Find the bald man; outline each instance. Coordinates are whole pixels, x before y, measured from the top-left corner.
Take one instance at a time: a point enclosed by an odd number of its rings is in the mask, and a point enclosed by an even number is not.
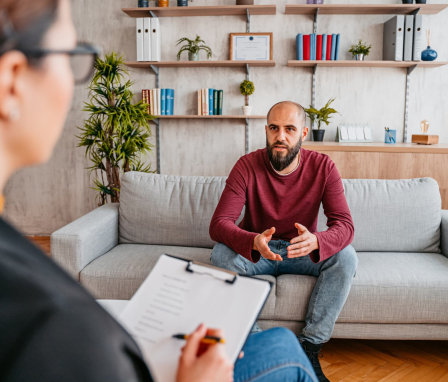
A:
[[[305,113],[302,106],[288,100],[273,105],[267,116],[266,135],[266,147],[241,157],[232,169],[210,225],[210,237],[217,242],[212,252],[211,260],[214,265],[246,275],[267,274],[277,276],[283,274],[313,275],[317,278],[308,306],[304,328],[298,337],[320,381],[328,381],[321,368],[318,357],[322,345],[330,339],[336,321],[348,296],[357,265],[357,254],[350,244],[354,234],[354,226],[346,200],[340,175],[334,163],[327,155],[301,148],[302,142],[308,134],[308,129],[305,125]],[[322,202],[327,220],[328,230],[317,233],[318,210]],[[235,225],[244,205],[246,209],[243,221]]]

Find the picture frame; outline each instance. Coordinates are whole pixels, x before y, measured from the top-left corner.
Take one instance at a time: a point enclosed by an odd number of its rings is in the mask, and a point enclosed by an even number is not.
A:
[[[273,32],[259,32],[257,33],[229,33],[230,47],[230,60],[235,60],[239,61],[244,60],[273,60]]]

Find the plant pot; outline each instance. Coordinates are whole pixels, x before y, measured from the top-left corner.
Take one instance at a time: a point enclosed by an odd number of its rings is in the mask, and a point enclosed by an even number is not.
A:
[[[138,0],[138,7],[149,7],[149,0]]]
[[[313,129],[312,132],[313,137],[313,141],[323,141],[324,136],[325,132],[325,130],[323,129],[317,130]]]
[[[416,4],[426,4],[426,0],[416,0]]]
[[[188,57],[189,61],[199,61],[199,52],[188,52]]]
[[[236,0],[236,5],[252,5],[254,4],[254,0]]]
[[[157,6],[160,7],[169,7],[169,0],[158,0],[157,2]]]
[[[412,4],[413,2],[413,0],[402,0],[402,3],[405,4]]]
[[[365,55],[363,54],[356,54],[355,56],[355,60],[358,61],[364,61]]]
[[[252,107],[250,106],[244,106],[242,107],[243,113],[243,115],[247,115],[245,116],[251,115],[252,109]]]
[[[183,7],[188,6],[188,0],[177,0],[177,6],[179,7]]]
[[[426,49],[422,51],[421,56],[421,60],[424,61],[432,61],[436,59],[438,55],[436,51],[429,46],[428,45]]]

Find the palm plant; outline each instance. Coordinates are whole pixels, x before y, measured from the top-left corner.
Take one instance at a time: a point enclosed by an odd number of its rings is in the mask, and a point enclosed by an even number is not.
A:
[[[329,107],[331,104],[335,99],[336,98],[331,98],[333,99],[329,99],[327,103],[320,109],[319,110],[314,107],[310,105],[310,107],[308,108],[304,108],[305,112],[310,119],[314,126],[314,122],[317,122],[317,130],[320,130],[321,126],[322,121],[323,122],[328,126],[329,122],[330,117],[331,119],[331,114],[338,113],[334,108]]]
[[[86,155],[93,164],[87,168],[95,174],[94,188],[98,193],[99,205],[103,205],[109,200],[113,202],[120,202],[120,175],[124,172],[133,171],[150,172],[150,166],[143,163],[142,156],[151,151],[152,145],[147,141],[151,135],[149,122],[154,118],[147,113],[147,105],[142,102],[132,103],[133,94],[130,89],[133,83],[126,78],[128,73],[123,67],[123,58],[112,52],[103,59],[98,58],[95,64],[95,71],[94,76],[89,86],[89,102],[85,102],[83,110],[90,113],[89,117],[84,123],[83,127],[77,127],[82,133],[78,136],[79,142],[78,147],[86,147]]]
[[[210,59],[212,56],[212,52],[211,48],[205,45],[205,41],[201,39],[199,35],[197,35],[194,41],[186,37],[181,38],[177,41],[176,45],[183,43],[187,44],[182,45],[180,49],[177,54],[177,60],[180,60],[182,52],[187,51],[189,54],[189,60],[197,59],[199,54],[200,50],[204,50],[207,54],[207,58]]]

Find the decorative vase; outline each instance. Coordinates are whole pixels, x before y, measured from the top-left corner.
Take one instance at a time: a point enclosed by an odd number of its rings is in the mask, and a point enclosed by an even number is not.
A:
[[[432,61],[436,59],[438,55],[436,51],[429,46],[428,45],[426,49],[422,51],[421,56],[421,60],[424,61]]]
[[[252,5],[254,4],[254,0],[236,0],[236,5]]]
[[[158,0],[157,5],[158,3],[158,7],[169,7],[169,0]]]
[[[413,2],[413,0],[402,0],[402,3],[405,4],[412,4]]]
[[[188,6],[188,0],[177,0],[177,6],[181,7]]]
[[[188,57],[189,61],[199,61],[199,52],[188,52]]]
[[[149,0],[138,0],[138,7],[149,7]]]
[[[252,109],[252,107],[250,106],[244,106],[242,107],[243,113],[243,115],[247,115],[245,116],[251,115]]]
[[[355,56],[355,60],[358,61],[364,61],[364,59],[365,55],[363,54],[356,54]]]
[[[313,137],[313,141],[323,141],[324,137],[325,131],[324,129],[318,129],[320,130],[313,129],[312,132]]]

